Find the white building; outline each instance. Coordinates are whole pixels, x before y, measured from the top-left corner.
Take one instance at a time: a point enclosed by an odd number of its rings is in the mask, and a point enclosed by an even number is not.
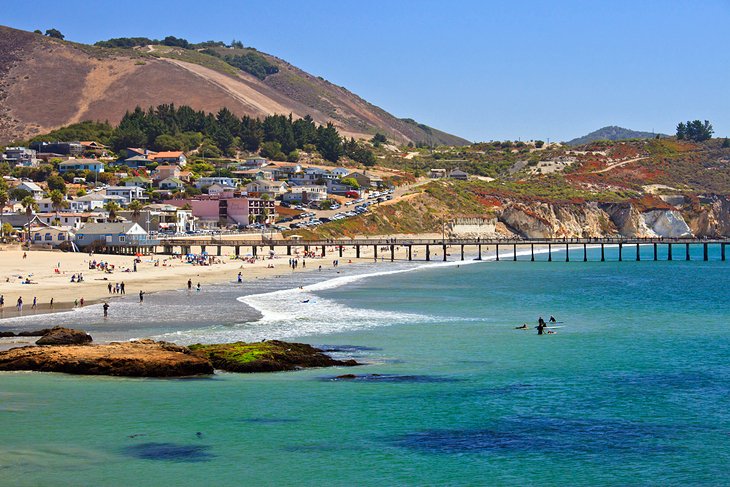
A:
[[[124,205],[126,206],[134,200],[141,200],[146,199],[144,195],[144,191],[142,188],[134,186],[110,186],[105,189],[106,196],[119,196],[124,198]]]
[[[195,186],[199,189],[207,186],[211,186],[215,184],[218,184],[222,186],[227,186],[231,188],[235,188],[237,184],[236,180],[232,178],[228,177],[214,177],[201,177],[195,182]]]

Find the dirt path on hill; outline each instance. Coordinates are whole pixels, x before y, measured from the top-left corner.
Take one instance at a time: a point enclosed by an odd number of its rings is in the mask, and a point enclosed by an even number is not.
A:
[[[649,158],[647,157],[640,157],[638,158],[631,159],[610,165],[603,169],[586,173],[587,174],[593,174],[604,173],[616,168],[620,167],[636,162]]]

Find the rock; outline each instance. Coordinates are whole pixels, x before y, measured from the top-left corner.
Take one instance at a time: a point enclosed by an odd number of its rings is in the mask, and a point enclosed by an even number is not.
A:
[[[182,377],[213,373],[213,366],[208,359],[193,355],[184,347],[173,346],[181,351],[169,349],[171,344],[145,340],[137,342],[113,343],[106,345],[92,345],[32,346],[22,347],[0,352],[0,370],[7,371],[26,370],[48,372],[59,372],[75,374],[124,376],[135,377]]]
[[[30,336],[39,336],[41,337],[47,334],[52,330],[50,329],[40,329],[42,330],[30,331],[25,331],[17,333],[17,336],[29,337]]]
[[[308,344],[291,343],[275,340],[251,343],[239,342],[228,344],[216,344],[208,345],[196,344],[189,347],[194,355],[209,359],[215,368],[231,372],[265,372],[295,370],[303,368],[339,366],[353,366],[360,365],[354,360],[340,361],[332,358]]]
[[[0,332],[0,337],[14,337],[15,335],[15,333],[13,332]]]
[[[37,345],[79,345],[92,342],[92,337],[83,331],[71,329],[63,327],[55,327],[44,334],[39,340],[35,341]]]

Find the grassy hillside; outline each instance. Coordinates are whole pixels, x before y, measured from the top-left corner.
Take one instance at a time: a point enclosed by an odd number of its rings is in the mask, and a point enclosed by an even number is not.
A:
[[[575,146],[587,144],[595,141],[606,140],[615,141],[635,139],[646,139],[655,138],[658,134],[661,137],[667,137],[666,135],[649,132],[636,131],[616,126],[607,126],[590,133],[584,136],[573,139],[567,142],[568,145]]]

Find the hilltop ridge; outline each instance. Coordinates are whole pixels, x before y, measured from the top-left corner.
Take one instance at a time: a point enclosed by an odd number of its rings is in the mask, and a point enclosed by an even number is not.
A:
[[[250,48],[215,47],[211,49],[190,49],[177,46],[154,45],[125,47],[105,47],[74,43],[0,25],[0,142],[31,137],[66,125],[86,120],[118,122],[124,114],[137,106],[146,107],[172,103],[210,112],[226,107],[236,114],[260,117],[272,114],[292,114],[295,118],[309,115],[320,125],[332,121],[342,134],[359,138],[368,138],[381,131],[397,142],[455,145],[467,144],[467,140],[407,119],[398,118],[347,90],[306,72],[281,59]],[[276,70],[265,76],[240,69],[225,61],[222,56],[245,56],[253,52]]]
[[[615,141],[637,139],[645,139],[654,138],[658,135],[661,137],[669,137],[664,134],[659,134],[652,132],[636,131],[617,126],[606,126],[583,136],[570,140],[565,144],[572,146],[576,146],[590,143],[595,141],[604,140]]]

